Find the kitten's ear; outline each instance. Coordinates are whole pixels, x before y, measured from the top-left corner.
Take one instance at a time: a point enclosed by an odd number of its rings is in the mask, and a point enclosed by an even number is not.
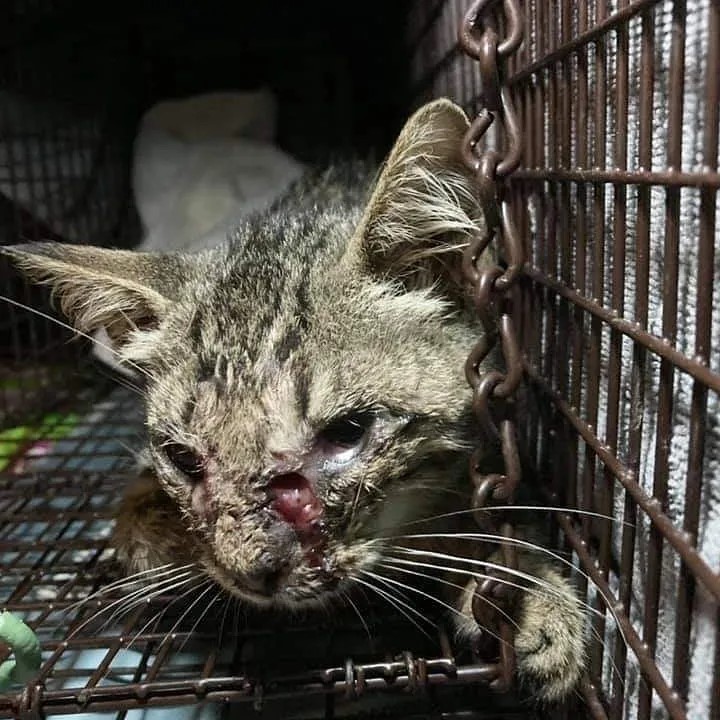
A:
[[[462,162],[461,151],[463,137],[470,123],[461,108],[448,100],[442,99],[426,104],[407,121],[386,161],[358,229],[356,241],[360,246],[361,260],[365,271],[383,278],[401,282],[409,289],[438,285],[446,294],[456,297],[462,294],[463,282],[461,268],[462,254],[472,234],[477,231],[481,215],[474,187],[474,178]]]
[[[45,242],[2,247],[0,253],[8,256],[18,269],[32,281],[50,286],[53,298],[59,300],[60,308],[78,330],[89,334],[104,327],[115,348],[121,349],[133,332],[156,329],[162,319],[172,298],[172,291],[179,283],[180,260],[174,256],[107,249],[89,246]]]

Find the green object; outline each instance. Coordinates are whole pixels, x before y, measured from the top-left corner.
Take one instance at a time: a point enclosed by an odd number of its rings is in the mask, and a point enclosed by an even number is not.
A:
[[[50,413],[42,418],[39,424],[35,426],[25,425],[10,428],[0,431],[0,472],[9,466],[23,446],[40,440],[54,441],[59,440],[68,435],[77,424],[78,416],[74,414],[63,415],[56,413]]]
[[[9,646],[13,651],[14,659],[8,659],[0,665],[0,691],[4,691],[11,685],[17,683],[23,683],[35,676],[41,667],[41,653],[40,644],[36,635],[24,622],[10,612],[1,612],[0,617],[0,640]]]

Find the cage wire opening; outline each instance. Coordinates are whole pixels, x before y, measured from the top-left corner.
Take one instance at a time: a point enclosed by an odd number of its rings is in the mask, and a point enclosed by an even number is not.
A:
[[[558,551],[575,565],[575,584],[594,609],[583,698],[563,709],[532,709],[486,690],[487,668],[478,658],[456,655],[443,631],[423,638],[400,616],[369,647],[359,623],[331,627],[321,621],[279,630],[267,616],[245,618],[228,605],[194,628],[194,610],[179,604],[161,613],[177,597],[167,592],[110,623],[90,616],[119,599],[111,594],[68,615],[64,612],[115,576],[106,540],[119,489],[134,470],[127,447],[136,447],[142,421],[132,391],[87,379],[98,374],[70,371],[87,350],[67,345],[68,333],[12,304],[0,310],[0,545],[2,606],[25,617],[43,643],[43,666],[38,681],[0,697],[0,716],[30,718],[96,711],[127,718],[137,708],[171,708],[175,717],[197,717],[201,707],[262,709],[267,717],[330,717],[367,713],[374,717],[558,717],[699,719],[720,717],[720,429],[717,424],[720,384],[719,335],[718,133],[720,122],[720,4],[715,0],[592,0],[582,3],[521,2],[525,39],[506,60],[503,82],[523,129],[523,163],[506,181],[503,198],[527,254],[513,305],[527,389],[517,423],[519,444],[532,458],[528,477],[560,509],[552,515]],[[144,41],[131,12],[113,3],[109,20],[82,1],[71,11],[53,2],[6,3],[0,39],[0,242],[47,238],[130,246],[138,235],[128,193],[130,153],[135,123],[165,75],[179,60]],[[390,91],[404,113],[432,97],[447,96],[463,104],[472,120],[493,101],[477,62],[458,43],[458,30],[481,7],[478,32],[490,26],[505,38],[513,2],[420,1],[398,4],[382,46],[403,56],[408,75],[391,74]],[[373,106],[362,116],[348,89],[355,74],[366,98],[378,93],[381,63],[352,66],[345,49],[347,25],[320,25],[320,14],[313,19],[320,43],[302,45],[302,69],[268,65],[284,81],[290,107],[299,107],[298,81],[332,65],[333,71],[307,88],[313,103],[333,110],[330,133],[336,146],[369,140]],[[0,293],[51,314],[43,292],[28,287],[2,265]],[[476,150],[508,151],[507,136],[492,127]],[[301,144],[321,114],[288,129],[287,141]],[[303,659],[278,649],[278,639],[307,648]],[[380,3],[360,15],[358,33],[383,11]],[[215,643],[221,625],[233,643]],[[30,463],[28,449],[42,450]],[[306,148],[321,145],[322,132]]]

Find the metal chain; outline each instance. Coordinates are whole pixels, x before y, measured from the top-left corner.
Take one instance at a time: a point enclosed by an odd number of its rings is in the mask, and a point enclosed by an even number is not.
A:
[[[459,31],[460,47],[478,62],[482,83],[484,107],[472,123],[463,141],[462,159],[475,176],[487,228],[471,240],[463,259],[463,272],[473,291],[473,300],[485,333],[470,352],[465,368],[466,379],[473,390],[473,408],[487,441],[499,443],[504,461],[504,474],[483,474],[480,468],[482,450],[478,449],[470,459],[470,475],[474,486],[473,505],[475,520],[486,531],[508,538],[513,538],[513,525],[498,520],[491,510],[493,503],[512,503],[520,478],[521,471],[511,399],[523,380],[522,361],[513,321],[511,291],[519,278],[524,261],[524,247],[513,223],[505,180],[520,164],[522,148],[520,127],[508,87],[503,84],[505,59],[519,48],[523,38],[523,25],[518,0],[503,0],[505,37],[500,37],[491,8],[500,4],[491,0],[475,0],[466,14]],[[486,574],[477,580],[472,607],[476,622],[500,638],[499,659],[493,666],[490,687],[500,691],[509,690],[514,674],[513,629],[509,615],[513,602],[511,588],[498,576],[489,579]],[[479,142],[494,123],[506,140],[506,152],[489,149],[480,150]],[[499,335],[505,370],[481,371],[481,364],[497,343]],[[514,571],[518,566],[515,544],[502,543],[503,564]],[[478,258],[493,244],[503,264],[479,267]]]

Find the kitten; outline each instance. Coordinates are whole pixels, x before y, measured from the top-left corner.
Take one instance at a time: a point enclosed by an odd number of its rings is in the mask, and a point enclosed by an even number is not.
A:
[[[458,611],[452,614],[460,637],[471,642],[482,636],[470,613],[474,583],[465,563],[448,572],[440,558],[456,555],[486,562],[497,558],[499,545],[448,537],[448,533],[477,532],[471,516],[467,458],[477,438],[463,366],[481,328],[467,306],[460,272],[462,251],[480,223],[472,178],[460,159],[461,140],[469,123],[462,110],[445,99],[423,106],[406,124],[368,197],[369,182],[357,167],[338,168],[304,182],[272,210],[239,226],[225,246],[195,254],[140,253],[46,243],[5,249],[31,278],[51,285],[64,311],[85,334],[104,328],[123,362],[146,376],[147,427],[152,468],[126,493],[113,538],[120,558],[130,573],[170,563],[194,563],[226,590],[250,603],[288,609],[315,606],[356,586],[371,587],[378,576],[413,583],[411,570],[445,579],[433,591]],[[568,581],[551,566],[521,554],[521,570],[538,578],[522,592],[515,613],[518,672],[544,701],[562,700],[577,684],[584,666],[584,613]]]

